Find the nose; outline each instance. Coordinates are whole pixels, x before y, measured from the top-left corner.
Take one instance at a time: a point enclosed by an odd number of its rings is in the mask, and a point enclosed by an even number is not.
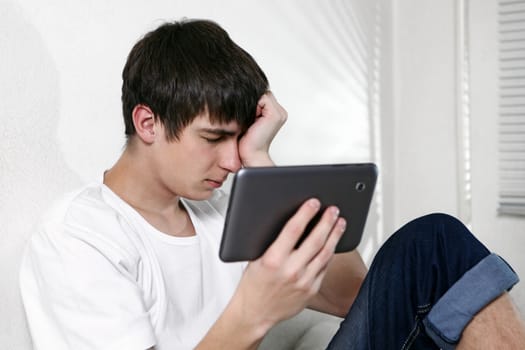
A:
[[[220,167],[230,172],[234,173],[238,171],[241,167],[241,161],[239,156],[238,145],[237,140],[232,140],[224,144],[224,148],[221,150],[221,154],[219,164]]]

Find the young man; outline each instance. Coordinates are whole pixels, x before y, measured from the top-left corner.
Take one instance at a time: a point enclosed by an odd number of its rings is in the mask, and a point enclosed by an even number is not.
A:
[[[218,189],[229,174],[244,167],[273,165],[267,149],[288,115],[268,90],[267,78],[252,57],[230,40],[226,32],[212,21],[187,21],[165,24],[145,36],[132,49],[123,72],[122,99],[128,145],[120,158],[104,175],[102,183],[90,184],[63,199],[51,210],[39,231],[31,238],[21,269],[21,291],[35,349],[255,349],[272,326],[308,307],[346,318],[328,348],[333,349],[364,349],[453,348],[459,343],[458,348],[517,348],[525,344],[524,328],[505,291],[517,282],[517,276],[503,260],[487,251],[458,221],[445,215],[432,215],[412,221],[393,235],[379,252],[368,273],[358,253],[332,254],[346,224],[334,206],[327,208],[321,220],[299,248],[293,249],[308,223],[320,209],[320,202],[314,198],[307,200],[283,228],[281,234],[260,259],[244,264],[225,264],[217,258],[227,198]]]

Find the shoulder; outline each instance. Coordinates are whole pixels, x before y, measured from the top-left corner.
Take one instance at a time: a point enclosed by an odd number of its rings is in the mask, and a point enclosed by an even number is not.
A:
[[[90,184],[67,194],[55,202],[43,216],[39,225],[39,232],[44,232],[58,234],[66,228],[73,227],[80,230],[85,229],[97,230],[109,225],[113,224],[118,221],[117,211],[104,197],[104,188],[102,184]]]
[[[104,186],[100,184],[90,184],[64,196],[55,203],[43,216],[37,230],[31,238],[27,249],[32,253],[43,252],[50,253],[54,251],[61,255],[72,248],[81,249],[86,248],[95,250],[104,255],[118,260],[127,259],[136,254],[135,244],[131,238],[133,231],[126,218],[106,196]]]
[[[109,200],[104,185],[96,184],[87,186],[65,196],[55,203],[44,216],[42,223],[29,241],[20,265],[19,276],[19,288],[34,342],[44,348],[50,348],[48,341],[59,341],[63,338],[73,348],[81,348],[80,344],[72,345],[77,341],[81,341],[84,348],[104,348],[108,344],[127,344],[131,338],[137,347],[148,348],[155,342],[150,317],[146,308],[157,295],[153,290],[156,286],[149,260],[143,264],[146,250],[138,244],[132,229],[116,204]],[[90,334],[98,336],[84,337],[87,324]],[[72,318],[72,312],[82,316]],[[142,285],[151,287],[143,291]]]

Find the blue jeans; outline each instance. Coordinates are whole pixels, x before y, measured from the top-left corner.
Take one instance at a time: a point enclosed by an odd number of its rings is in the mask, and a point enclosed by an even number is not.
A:
[[[506,262],[496,255],[489,252],[457,219],[443,214],[433,214],[415,220],[404,226],[387,240],[376,255],[356,300],[328,347],[329,350],[350,349],[382,350],[393,349],[454,349],[460,338],[464,328],[476,313],[489,303],[518,282],[518,277]]]

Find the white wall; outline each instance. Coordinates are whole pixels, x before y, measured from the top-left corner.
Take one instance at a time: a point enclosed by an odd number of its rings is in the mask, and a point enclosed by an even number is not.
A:
[[[470,32],[471,54],[471,78],[472,154],[472,227],[482,240],[491,248],[503,256],[515,269],[522,279],[525,279],[525,255],[522,250],[525,245],[525,217],[497,216],[498,186],[498,170],[497,166],[498,146],[498,84],[498,32],[497,17],[498,9],[496,0],[470,1],[469,9],[472,28]],[[521,282],[513,290],[514,297],[518,300],[521,311],[525,314],[525,283]]]
[[[384,95],[386,106],[393,106],[390,115],[388,107],[383,110],[383,137],[391,143],[384,155],[391,154],[392,188],[386,190],[392,192],[392,200],[384,207],[385,215],[392,211],[394,216],[385,222],[385,229],[389,231],[416,216],[435,211],[445,212],[459,216],[461,206],[466,204],[461,198],[459,176],[458,108],[459,88],[456,74],[458,54],[457,34],[459,30],[457,19],[459,2],[454,0],[399,0],[393,2],[393,24],[392,28],[393,66],[390,95]],[[497,162],[497,44],[496,0],[469,1],[471,54],[470,82],[471,96],[471,123],[470,127],[472,160],[471,183],[472,187],[471,226],[476,236],[492,250],[506,258],[521,276],[525,276],[525,259],[521,248],[525,246],[525,219],[497,217]],[[525,287],[522,282],[513,289],[512,294],[521,309],[525,314]]]
[[[356,54],[369,54],[367,34],[371,26],[349,19],[358,15],[366,15],[371,2],[367,0],[320,2],[314,0],[280,1],[276,0],[176,1],[154,0],[150,2],[117,0],[113,1],[21,0],[0,0],[0,92],[2,119],[0,126],[0,306],[0,348],[5,349],[29,349],[30,345],[19,295],[17,274],[23,247],[38,218],[55,197],[85,182],[99,179],[103,170],[109,167],[120,154],[124,141],[120,102],[121,71],[132,44],[144,33],[166,20],[193,17],[215,19],[228,30],[233,39],[253,55],[267,73],[272,89],[281,103],[288,109],[290,118],[272,149],[279,164],[369,160],[368,108],[366,78],[363,86],[355,83],[355,75],[360,75],[359,67],[348,65]],[[350,23],[359,34],[345,30]]]
[[[457,206],[455,193],[457,186],[455,115],[456,92],[455,87],[455,23],[454,0],[435,1],[427,0],[406,0],[395,2],[393,31],[394,35],[394,83],[393,87],[395,119],[391,127],[395,135],[395,180],[394,184],[395,200],[393,209],[396,219],[394,224],[398,226],[415,217],[430,212],[437,211],[457,214]]]

